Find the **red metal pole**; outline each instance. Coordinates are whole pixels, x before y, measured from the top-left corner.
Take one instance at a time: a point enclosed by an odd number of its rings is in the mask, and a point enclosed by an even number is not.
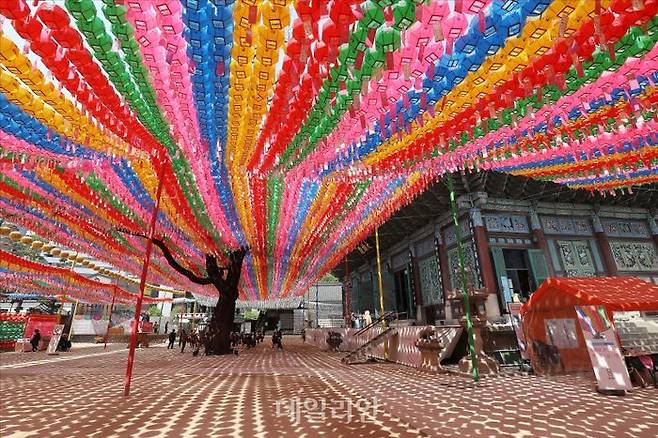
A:
[[[137,341],[137,335],[141,313],[142,304],[153,243],[153,239],[163,185],[164,161],[160,172],[155,203],[152,214],[147,242],[144,262],[140,280],[140,292],[138,296],[135,311],[134,325],[132,331],[125,379],[124,392],[124,396],[128,396],[130,392],[130,388],[134,361],[134,357]]]
[[[115,302],[116,290],[117,288],[116,283],[113,288],[113,293],[112,300],[109,312],[108,322],[108,326],[105,337],[104,342],[104,349],[106,349],[107,345],[107,341],[109,334],[109,330],[111,326],[111,321],[113,310],[113,309]]]

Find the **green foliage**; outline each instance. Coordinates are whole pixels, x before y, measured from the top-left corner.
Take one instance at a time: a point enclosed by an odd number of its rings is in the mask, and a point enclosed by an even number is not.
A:
[[[340,283],[339,279],[336,277],[331,273],[327,273],[322,277],[321,282],[332,283]]]
[[[155,304],[151,304],[148,309],[148,312],[149,316],[153,317],[157,317],[161,316],[161,309]]]

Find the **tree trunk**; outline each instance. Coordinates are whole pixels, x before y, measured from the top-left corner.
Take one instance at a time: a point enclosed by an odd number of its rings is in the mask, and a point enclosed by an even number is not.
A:
[[[230,335],[233,330],[233,324],[237,297],[237,293],[231,293],[229,294],[221,294],[212,315],[209,327],[209,345],[208,354],[220,355],[232,353]]]
[[[249,250],[247,246],[231,251],[228,255],[228,265],[224,267],[218,266],[216,254],[206,254],[206,276],[201,276],[180,264],[174,257],[164,240],[160,238],[152,238],[152,243],[159,248],[170,266],[193,283],[203,285],[213,285],[220,294],[210,322],[206,344],[206,353],[218,355],[232,353],[230,337],[233,327],[236,304],[239,294],[239,285],[243,260]],[[146,238],[143,234],[132,232],[121,228],[120,231]]]

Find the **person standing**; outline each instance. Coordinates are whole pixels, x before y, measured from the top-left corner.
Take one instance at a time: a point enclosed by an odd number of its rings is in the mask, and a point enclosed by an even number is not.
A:
[[[176,333],[175,329],[172,329],[171,333],[170,333],[168,338],[169,342],[167,349],[173,349],[176,337]]]
[[[179,340],[179,344],[181,347],[181,353],[184,353],[184,351],[186,344],[188,341],[188,336],[185,330],[181,330],[181,332]]]
[[[372,324],[372,318],[370,313],[369,310],[365,310],[363,317],[364,321],[364,327],[366,327]]]
[[[186,333],[185,329],[181,328],[180,332],[179,333],[179,348],[182,344],[184,338],[186,341]]]
[[[32,345],[32,352],[38,351],[38,346],[41,339],[41,335],[39,329],[35,329],[35,330],[30,340],[30,344]]]

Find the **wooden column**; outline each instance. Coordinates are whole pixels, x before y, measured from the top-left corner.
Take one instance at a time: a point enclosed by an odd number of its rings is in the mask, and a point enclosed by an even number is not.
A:
[[[655,217],[650,217],[648,220],[649,224],[650,232],[652,236],[654,243],[656,247],[656,250],[658,250],[658,225]]]
[[[487,290],[489,294],[497,294],[497,283],[493,268],[489,251],[489,245],[485,228],[483,222],[481,212],[479,208],[471,208],[469,211],[473,227],[473,231],[477,252],[482,277],[483,285]]]
[[[555,273],[547,242],[540,219],[534,206],[529,212],[530,224],[534,245],[543,251],[550,277],[555,277]]]
[[[416,307],[416,322],[424,324],[426,321],[425,315],[423,309],[423,300],[421,287],[420,280],[420,276],[417,257],[413,243],[410,242],[409,247],[410,260],[411,268],[411,273],[413,281],[412,285],[414,290],[414,294]]]
[[[447,256],[447,249],[443,239],[439,225],[435,225],[435,234],[437,253],[437,257],[440,269],[440,275],[441,273],[443,299],[445,308],[445,319],[452,319],[452,314],[450,302],[447,298],[451,287],[449,272],[449,268]]]
[[[618,274],[617,268],[612,254],[607,235],[603,227],[598,214],[592,214],[592,221],[595,237],[601,256],[602,260],[607,276],[617,276]]]

